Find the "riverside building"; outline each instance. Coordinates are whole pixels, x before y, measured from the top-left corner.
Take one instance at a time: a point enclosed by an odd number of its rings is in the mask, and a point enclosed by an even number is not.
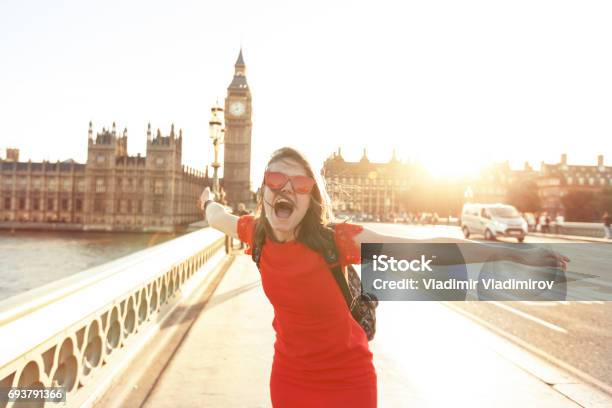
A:
[[[94,136],[93,127],[89,122],[87,163],[78,163],[72,160],[53,162],[20,162],[18,150],[13,148],[5,160],[0,160],[0,228],[96,230],[113,231],[156,231],[171,232],[200,219],[202,215],[195,204],[203,188],[212,184],[208,174],[181,165],[182,151],[182,130],[176,132],[173,124],[168,135],[163,136],[159,128],[153,136],[150,123],[146,134],[147,140],[146,155],[129,156],[127,150],[127,128],[119,135],[114,122],[109,130],[104,128]]]

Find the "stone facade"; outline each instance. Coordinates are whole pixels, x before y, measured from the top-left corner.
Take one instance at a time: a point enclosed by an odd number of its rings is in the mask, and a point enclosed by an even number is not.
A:
[[[563,207],[561,199],[564,195],[574,191],[589,191],[597,193],[606,188],[612,188],[612,166],[605,166],[603,154],[597,157],[597,165],[567,165],[567,155],[563,154],[559,163],[553,164],[542,163],[540,173],[536,181],[543,210],[552,213],[563,211]]]
[[[384,219],[405,211],[402,204],[402,194],[408,193],[422,173],[417,166],[400,162],[395,156],[395,151],[389,163],[379,163],[369,162],[365,148],[361,160],[357,162],[349,162],[344,160],[340,149],[334,154],[325,161],[321,173],[324,178],[327,191],[331,199],[334,212],[349,214],[365,214]]]
[[[393,215],[415,210],[411,208],[404,208],[405,203],[404,198],[427,189],[451,189],[453,184],[437,185],[435,180],[431,179],[424,170],[417,166],[399,162],[394,156],[388,163],[373,163],[368,160],[365,150],[362,159],[357,162],[345,162],[340,149],[325,161],[321,173],[324,177],[329,195],[335,212],[349,214],[365,214],[381,219],[390,219]],[[598,156],[596,165],[567,165],[567,156],[563,154],[558,164],[547,164],[542,162],[540,170],[536,171],[527,163],[519,170],[511,169],[508,162],[491,165],[482,169],[476,178],[457,180],[453,182],[464,192],[464,201],[483,203],[507,203],[508,193],[513,184],[528,181],[533,182],[540,198],[541,209],[551,214],[564,213],[562,197],[573,191],[590,191],[596,193],[605,188],[612,188],[612,166],[605,166],[603,155]]]
[[[0,228],[70,229],[117,231],[159,231],[170,232],[202,218],[196,205],[198,197],[205,186],[211,186],[211,181],[206,174],[181,165],[182,141],[182,130],[176,133],[172,124],[169,136],[162,136],[160,131],[153,137],[148,125],[146,156],[128,156],[127,151],[127,128],[118,136],[114,122],[110,130],[104,129],[94,137],[91,122],[89,127],[87,163],[83,164],[70,160],[56,163],[44,162],[40,163],[0,160]]]
[[[533,181],[536,186],[542,210],[554,214],[564,211],[562,197],[573,191],[591,191],[596,193],[607,187],[612,189],[612,167],[604,165],[604,155],[599,155],[597,159],[597,165],[567,165],[567,154],[562,154],[559,163],[553,164],[541,163],[540,170],[535,171],[527,162],[523,170],[512,170],[507,162],[487,167],[481,171],[480,177],[470,183],[472,197],[470,201],[482,203],[502,203],[506,201],[509,187],[515,182],[526,181]]]
[[[505,162],[491,165],[482,169],[477,178],[468,181],[469,197],[465,197],[469,201],[480,203],[505,203],[507,200],[508,192],[511,186],[516,182],[531,180],[535,180],[538,174],[528,163],[524,163],[524,168],[520,170],[514,170],[510,168],[509,162]]]

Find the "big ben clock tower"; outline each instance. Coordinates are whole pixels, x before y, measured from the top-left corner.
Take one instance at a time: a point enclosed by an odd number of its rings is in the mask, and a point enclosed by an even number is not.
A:
[[[235,71],[233,79],[229,86],[225,104],[225,137],[223,186],[226,193],[226,199],[229,205],[234,207],[241,202],[245,204],[251,200],[250,183],[252,112],[251,95],[246,78],[246,68],[243,58],[241,49],[235,65]]]

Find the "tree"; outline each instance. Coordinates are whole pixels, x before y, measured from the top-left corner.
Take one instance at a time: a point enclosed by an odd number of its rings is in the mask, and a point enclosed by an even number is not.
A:
[[[508,203],[516,207],[519,211],[526,212],[535,212],[540,210],[540,199],[537,192],[538,190],[536,183],[532,181],[520,181],[514,183],[508,188],[507,195],[507,199]]]
[[[598,214],[598,218],[602,216],[606,212],[612,214],[612,188],[605,188],[598,193],[596,198]]]
[[[566,212],[566,219],[572,221],[581,221],[590,222],[595,221],[598,217],[598,206],[596,200],[596,196],[593,192],[587,191],[573,191],[560,198],[563,204]]]

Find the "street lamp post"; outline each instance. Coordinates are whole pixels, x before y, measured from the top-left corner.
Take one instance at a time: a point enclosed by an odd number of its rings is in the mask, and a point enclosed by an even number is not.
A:
[[[220,166],[218,155],[219,155],[219,146],[224,143],[224,132],[225,132],[223,124],[223,109],[216,103],[211,109],[211,118],[209,122],[209,135],[213,145],[214,153],[214,160],[212,164],[213,170],[213,192],[216,198],[219,198],[219,191],[220,193],[218,174],[218,169]]]
[[[469,186],[465,189],[464,194],[464,202],[466,203],[470,203],[472,200],[474,196],[474,194],[472,188]]]

